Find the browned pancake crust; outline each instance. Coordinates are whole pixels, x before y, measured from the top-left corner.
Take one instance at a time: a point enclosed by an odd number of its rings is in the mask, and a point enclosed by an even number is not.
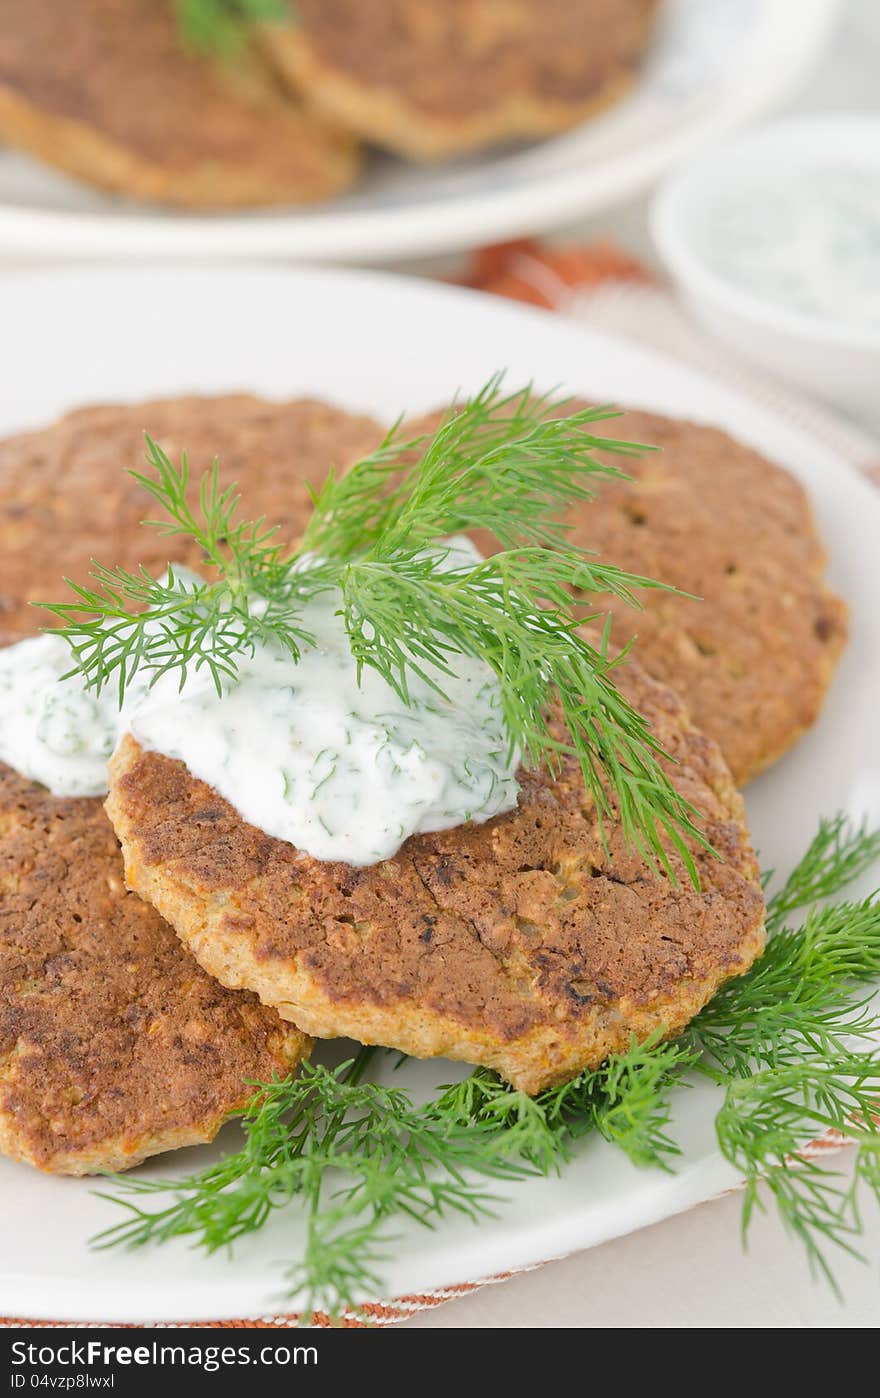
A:
[[[244,1082],[288,1070],[301,1054],[304,1041],[250,996],[227,992],[201,970],[155,911],[124,890],[121,855],[99,800],[60,800],[0,766],[0,1150],[48,1170],[72,1173],[125,1168],[158,1151],[211,1139],[227,1112],[251,1095]],[[277,520],[291,540],[302,530],[310,510],[307,481],[320,484],[332,462],[342,467],[381,437],[377,424],[311,401],[276,404],[242,395],[91,408],[72,413],[51,428],[0,442],[0,644],[34,633],[47,618],[28,601],[60,597],[62,573],[84,580],[91,558],[160,571],[170,558],[198,564],[181,542],[140,526],[150,501],[124,469],[142,464],[145,427],[175,458],[186,448],[195,474],[220,453],[224,481],[241,480],[249,512]]]
[[[744,972],[763,947],[763,902],[741,802],[715,744],[691,727],[678,699],[631,664],[621,676],[621,687],[653,724],[658,737],[679,761],[674,784],[704,814],[706,835],[724,859],[696,853],[703,885],[697,893],[683,874],[675,886],[627,849],[619,828],[610,829],[608,855],[577,764],[569,760],[559,778],[524,772],[518,809],[487,823],[411,838],[393,859],[367,868],[316,861],[245,823],[228,803],[180,764],[125,739],[112,763],[108,812],[122,842],[128,883],[162,912],[205,968],[229,987],[248,987],[311,1034],[382,1043],[418,1056],[442,1055],[487,1064],[528,1093],[564,1079],[660,1027],[676,1033],[728,977]]]
[[[718,429],[633,410],[606,425],[610,434],[662,448],[624,464],[633,481],[605,484],[594,503],[577,505],[568,515],[573,540],[619,566],[671,584],[694,597],[643,593],[645,611],[637,612],[610,598],[614,639],[621,645],[637,634],[637,656],[654,676],[671,684],[684,697],[693,720],[719,744],[739,786],[779,759],[816,720],[847,638],[847,608],[825,583],[825,556],[805,490],[789,473]]]
[[[352,181],[358,165],[355,142],[322,119],[302,111],[280,89],[260,55],[243,51],[221,65],[185,50],[167,0],[0,0],[0,136],[74,176],[132,197],[194,207],[298,203],[328,197]]]
[[[84,582],[91,559],[135,569],[140,563],[158,575],[169,560],[198,566],[199,558],[183,541],[143,527],[140,522],[154,513],[148,495],[130,477],[126,468],[143,468],[145,429],[177,460],[186,449],[195,479],[218,454],[224,483],[239,482],[244,493],[243,509],[249,519],[263,514],[281,527],[281,538],[293,542],[312,513],[307,483],[320,486],[332,464],[341,469],[378,444],[383,430],[371,420],[308,399],[274,404],[245,394],[220,397],[186,397],[130,405],[93,407],[72,412],[50,428],[0,441],[0,644],[10,643],[52,622],[28,603],[62,600],[64,575]]]
[[[157,1152],[211,1140],[230,1111],[244,1104],[254,1092],[248,1083],[290,1073],[308,1048],[308,1041],[251,995],[227,991],[201,969],[155,910],[124,889],[121,853],[99,800],[58,799],[0,764],[0,1151],[45,1170],[71,1174],[124,1169]]]
[[[568,128],[620,96],[630,86],[647,44],[659,0],[480,0],[342,0],[297,0],[295,19],[288,28],[267,27],[263,41],[282,74],[317,107],[366,138],[416,159],[432,160],[506,139],[546,135]]]
[[[599,483],[594,501],[577,503],[565,516],[572,541],[620,568],[674,585],[687,597],[648,589],[641,593],[642,611],[613,598],[595,598],[596,607],[612,614],[612,640],[622,647],[636,636],[636,657],[653,676],[671,685],[683,698],[695,725],[718,743],[738,785],[743,786],[792,747],[817,718],[847,639],[847,607],[825,584],[825,554],[805,490],[787,471],[717,428],[631,409],[622,416],[598,423],[595,434],[659,447],[640,457],[606,457],[630,476],[629,481]],[[446,414],[442,411],[411,420],[407,433],[433,433]],[[482,533],[476,541],[486,555],[498,548],[492,537]]]

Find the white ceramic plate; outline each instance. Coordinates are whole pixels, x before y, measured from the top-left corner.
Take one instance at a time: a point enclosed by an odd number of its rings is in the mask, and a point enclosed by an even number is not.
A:
[[[0,432],[44,423],[74,404],[186,392],[249,389],[271,396],[312,393],[388,417],[444,402],[460,387],[470,391],[503,367],[512,386],[528,381],[722,423],[792,469],[810,489],[830,555],[832,580],[853,605],[852,640],[821,720],[795,751],[749,789],[747,807],[764,866],[790,867],[814,831],[818,816],[841,809],[880,818],[880,767],[876,715],[880,667],[880,495],[829,452],[746,401],[680,366],[633,346],[478,294],[373,273],[295,272],[132,272],[35,275],[1,289],[6,333],[0,343]],[[234,1254],[209,1259],[183,1245],[132,1254],[90,1252],[87,1239],[118,1217],[115,1208],[95,1198],[94,1183],[47,1178],[0,1157],[0,1196],[4,1200],[0,1268],[0,1315],[130,1321],[198,1319],[259,1315],[276,1307],[281,1264],[296,1255],[302,1228],[296,1210],[286,1212]],[[713,1090],[704,1085],[679,1095],[675,1130],[686,1151],[676,1175],[639,1171],[600,1140],[588,1141],[562,1177],[503,1188],[509,1199],[496,1220],[477,1227],[454,1219],[435,1232],[406,1228],[387,1268],[387,1295],[423,1290],[537,1262],[603,1241],[693,1205],[736,1182],[713,1144]],[[461,1072],[461,1065],[408,1063],[395,1079],[421,1093]],[[154,1174],[175,1175],[209,1159],[214,1146],[149,1167]],[[236,1130],[229,1128],[222,1144],[234,1147]]]
[[[492,152],[436,168],[421,168],[376,156],[358,185],[347,195],[314,210],[193,217],[121,202],[54,174],[12,151],[0,152],[0,251],[27,257],[228,257],[358,260],[413,256],[457,249],[497,238],[535,232],[610,206],[639,192],[692,150],[784,100],[823,50],[839,0],[667,0],[657,37],[638,86],[624,102],[569,134],[516,151]]]

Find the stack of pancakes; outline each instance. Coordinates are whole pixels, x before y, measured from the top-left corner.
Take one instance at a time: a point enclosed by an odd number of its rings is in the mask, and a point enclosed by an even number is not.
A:
[[[677,1033],[726,979],[747,969],[763,947],[763,898],[738,787],[785,752],[815,719],[845,639],[845,609],[823,583],[824,558],[803,490],[787,473],[715,429],[633,412],[615,434],[663,447],[633,462],[631,482],[604,482],[595,503],[576,505],[568,518],[576,542],[706,600],[650,591],[642,613],[609,601],[616,641],[639,640],[618,681],[673,759],[670,778],[696,809],[719,860],[694,847],[701,885],[669,878],[639,857],[612,826],[604,843],[577,765],[567,761],[558,775],[523,770],[518,807],[485,823],[410,838],[393,858],[365,869],[318,861],[255,828],[179,763],[124,739],[113,761],[109,801],[60,799],[0,766],[0,1150],[45,1169],[73,1173],[124,1167],[160,1150],[211,1138],[227,1113],[249,1097],[247,1082],[293,1071],[313,1036],[347,1036],[422,1056],[444,1055],[490,1066],[527,1093],[561,1081],[659,1028]],[[61,573],[83,582],[91,560],[158,570],[169,560],[198,564],[183,541],[140,529],[144,498],[124,468],[140,465],[144,428],[174,457],[186,449],[196,474],[218,454],[225,479],[239,482],[250,514],[264,513],[294,539],[309,517],[309,490],[381,441],[381,425],[313,401],[274,403],[238,396],[87,409],[0,445],[0,644],[34,633],[44,619],[27,603],[59,594]]]
[[[371,142],[414,159],[433,160],[502,141],[542,136],[569,128],[617,97],[631,84],[646,48],[659,0],[404,0],[298,0],[287,22],[255,28],[229,53],[207,54],[188,47],[172,0],[0,0],[0,137],[79,179],[134,198],[200,208],[292,204],[328,198],[352,182],[359,168],[361,142]]]

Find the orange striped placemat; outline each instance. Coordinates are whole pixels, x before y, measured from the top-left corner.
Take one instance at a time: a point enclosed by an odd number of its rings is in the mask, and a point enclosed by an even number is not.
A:
[[[535,240],[521,240],[478,250],[460,280],[471,287],[541,307],[629,338],[674,356],[716,376],[809,432],[880,482],[880,452],[871,439],[832,414],[806,403],[785,389],[768,382],[709,342],[693,325],[668,288],[661,284],[639,263],[611,242],[550,247]],[[536,1268],[532,1266],[424,1292],[369,1303],[335,1323],[323,1312],[313,1313],[308,1324],[323,1328],[336,1323],[351,1328],[386,1326]],[[286,1330],[303,1324],[301,1314],[269,1311],[258,1317],[206,1322],[162,1322],[158,1328],[203,1327],[221,1329],[261,1328]],[[0,1328],[23,1326],[42,1328],[97,1328],[118,1323],[111,1320],[82,1326],[77,1321],[0,1318]],[[847,1144],[846,1138],[832,1132],[805,1149],[805,1156],[834,1152]]]

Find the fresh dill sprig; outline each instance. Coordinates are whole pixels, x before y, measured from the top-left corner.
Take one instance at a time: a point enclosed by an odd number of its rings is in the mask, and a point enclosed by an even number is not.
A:
[[[158,675],[207,668],[219,692],[236,674],[237,660],[265,642],[280,646],[296,660],[308,639],[301,613],[316,594],[335,591],[356,663],[376,670],[406,704],[414,674],[440,691],[457,655],[475,656],[496,675],[512,755],[556,771],[566,755],[577,759],[601,823],[616,819],[630,844],[671,870],[670,850],[677,850],[694,883],[698,880],[689,842],[706,846],[688,802],[676,791],[661,765],[662,751],[648,724],[615,687],[614,670],[627,656],[609,651],[607,630],[591,639],[582,626],[600,619],[579,597],[611,593],[637,606],[636,591],[664,584],[619,570],[571,543],[559,516],[567,502],[591,499],[597,481],[622,472],[596,455],[599,450],[627,456],[642,448],[595,435],[592,429],[613,414],[608,408],[567,412],[525,389],[505,395],[498,377],[452,413],[429,441],[409,442],[393,431],[376,451],[315,494],[313,517],[298,550],[285,551],[263,519],[241,522],[236,487],[221,490],[217,462],[200,483],[197,507],[190,503],[191,483],[185,455],[178,466],[148,437],[149,474],[134,473],[168,518],[148,523],[168,534],[184,537],[201,553],[208,580],[184,585],[173,573],[158,582],[146,573],[94,566],[91,588],[70,583],[75,600],[46,606],[66,624],[60,629],[88,688],[115,683],[121,698],[139,670]],[[473,529],[489,530],[503,550],[482,562],[462,564],[441,541],[450,534]],[[556,704],[565,727],[548,717]]]
[[[819,828],[810,845],[781,888],[769,897],[767,907],[767,927],[771,934],[777,930],[789,913],[828,898],[853,881],[880,859],[880,829],[872,831],[864,822],[854,829],[841,813],[834,818],[820,821]]]
[[[165,536],[187,537],[200,553],[203,567],[216,574],[216,580],[202,581],[168,567],[166,575],[158,579],[141,567],[137,572],[94,564],[90,576],[97,587],[82,586],[66,579],[77,601],[45,606],[69,624],[61,632],[69,642],[76,670],[97,693],[108,683],[116,683],[121,706],[128,685],[139,671],[146,669],[154,680],[171,670],[179,672],[181,688],[189,670],[208,669],[218,693],[237,673],[239,657],[263,641],[279,644],[295,659],[314,638],[298,624],[302,608],[334,580],[318,560],[307,568],[294,566],[277,541],[278,530],[261,519],[245,522],[236,519],[240,498],[234,485],[221,490],[217,460],[199,483],[197,512],[189,503],[190,471],[185,451],[177,468],[166,454],[148,435],[146,459],[155,475],[129,472],[166,513],[168,519],[144,521]]]
[[[763,1192],[770,1196],[785,1226],[803,1244],[811,1267],[822,1274],[837,1289],[827,1250],[832,1245],[858,1256],[854,1241],[861,1232],[858,1189],[861,1183],[880,1203],[880,1135],[874,1118],[880,1099],[880,1060],[875,1043],[870,1052],[839,1050],[829,1057],[824,1047],[789,1065],[763,1069],[731,1081],[716,1120],[717,1139],[724,1157],[742,1173],[745,1188],[742,1221],[744,1239],[756,1208],[764,1209]],[[811,1143],[831,1129],[852,1140],[858,1153],[852,1186],[842,1186],[839,1175],[807,1152]]]
[[[484,1180],[513,1181],[534,1173],[533,1165],[511,1152],[491,1124],[455,1119],[438,1104],[416,1109],[406,1091],[360,1080],[355,1059],[333,1069],[306,1063],[297,1078],[261,1085],[241,1116],[247,1136],[243,1149],[195,1176],[170,1184],[136,1178],[119,1181],[128,1217],[101,1235],[97,1246],[135,1245],[191,1234],[211,1253],[262,1227],[270,1215],[299,1197],[307,1210],[307,1234],[303,1255],[287,1272],[289,1284],[304,1296],[308,1311],[325,1310],[334,1315],[382,1285],[377,1269],[390,1242],[384,1225],[396,1213],[430,1227],[452,1211],[475,1220],[490,1213],[498,1199]],[[152,1211],[137,1201],[169,1189],[177,1196],[171,1205]]]
[[[855,995],[854,986],[880,976],[880,903],[874,897],[861,902],[836,904],[812,910],[798,929],[782,928],[771,937],[764,955],[744,977],[726,983],[695,1020],[687,1033],[700,1045],[704,1070],[717,1069],[723,1079],[748,1075],[758,1067],[776,1068],[802,1062],[806,1056],[827,1054],[829,1058],[855,1039],[869,1040],[877,1022],[869,1004],[871,994]]]
[[[430,438],[401,439],[399,422],[376,451],[340,476],[332,472],[315,499],[315,514],[304,536],[304,549],[348,559],[374,549],[377,557],[419,550],[443,537],[481,528],[495,535],[503,548],[559,544],[568,532],[557,516],[568,503],[593,498],[596,480],[623,477],[621,468],[594,456],[600,449],[624,458],[644,454],[644,446],[595,434],[594,426],[620,415],[618,409],[599,407],[569,411],[570,402],[533,393],[531,385],[511,393],[503,392],[502,376],[496,375],[468,400],[453,406]]]
[[[289,10],[287,0],[175,0],[176,17],[181,36],[186,46],[197,52],[224,55],[233,53],[246,43],[249,27],[261,23],[280,23],[287,17]]]
[[[841,814],[830,820],[821,820],[816,835],[781,887],[768,898],[766,921],[769,941],[763,955],[745,976],[726,982],[688,1028],[687,1037],[698,1043],[703,1071],[717,1071],[721,1078],[748,1075],[756,1068],[773,1068],[803,1061],[805,1053],[823,1048],[832,1054],[857,1038],[869,1038],[875,1021],[868,1004],[871,995],[857,996],[853,987],[880,976],[880,903],[875,895],[858,902],[826,903],[880,859],[880,829],[872,831],[863,823],[855,827]],[[796,930],[784,926],[789,913],[814,903]]]
[[[671,1088],[678,1085],[697,1057],[695,1050],[683,1041],[664,1040],[662,1033],[656,1032],[641,1043],[633,1042],[626,1053],[611,1056],[598,1070],[584,1073],[570,1083],[542,1095],[542,1103],[552,1120],[557,1114],[574,1138],[594,1127],[605,1140],[621,1149],[635,1165],[672,1170],[672,1158],[680,1154],[680,1148],[667,1132],[671,1117]]]
[[[684,1039],[699,1053],[698,1068],[725,1088],[725,1098],[715,1123],[721,1153],[741,1171],[745,1182],[743,1233],[768,1193],[788,1229],[803,1243],[811,1265],[834,1284],[826,1245],[854,1251],[853,1240],[860,1231],[858,1192],[861,1185],[880,1202],[880,1136],[877,1113],[880,1106],[880,1019],[872,1005],[880,970],[880,898],[876,895],[860,901],[812,906],[800,928],[785,927],[788,912],[831,898],[880,857],[880,832],[853,826],[842,816],[823,822],[802,859],[768,902],[768,944],[764,954],[744,977],[727,982],[691,1024]],[[855,1142],[857,1156],[852,1185],[844,1188],[836,1174],[803,1151],[827,1130],[837,1130]]]
[[[827,1249],[836,1245],[857,1254],[863,1193],[880,1202],[880,1061],[876,1047],[880,1024],[868,1006],[867,985],[880,974],[880,898],[811,908],[801,929],[783,927],[784,911],[811,897],[830,898],[866,868],[879,836],[840,818],[824,824],[772,903],[771,936],[765,954],[744,977],[728,982],[677,1041],[654,1036],[575,1079],[530,1098],[482,1067],[417,1108],[406,1092],[363,1081],[371,1049],[337,1070],[308,1065],[296,1079],[260,1086],[242,1118],[247,1138],[241,1150],[189,1178],[172,1183],[122,1177],[114,1200],[129,1216],[100,1236],[99,1245],[140,1245],[186,1235],[212,1252],[261,1227],[273,1212],[300,1200],[307,1212],[306,1246],[286,1277],[306,1315],[316,1308],[335,1316],[382,1292],[381,1271],[393,1242],[394,1216],[434,1227],[453,1212],[476,1220],[499,1209],[504,1184],[557,1171],[569,1161],[581,1136],[595,1130],[640,1165],[670,1169],[679,1150],[669,1132],[672,1090],[698,1069],[725,1090],[715,1123],[719,1149],[744,1179],[743,1233],[767,1195],[816,1268],[834,1284]],[[853,1181],[847,1186],[822,1159],[803,1154],[810,1142],[832,1128],[855,1141]]]

